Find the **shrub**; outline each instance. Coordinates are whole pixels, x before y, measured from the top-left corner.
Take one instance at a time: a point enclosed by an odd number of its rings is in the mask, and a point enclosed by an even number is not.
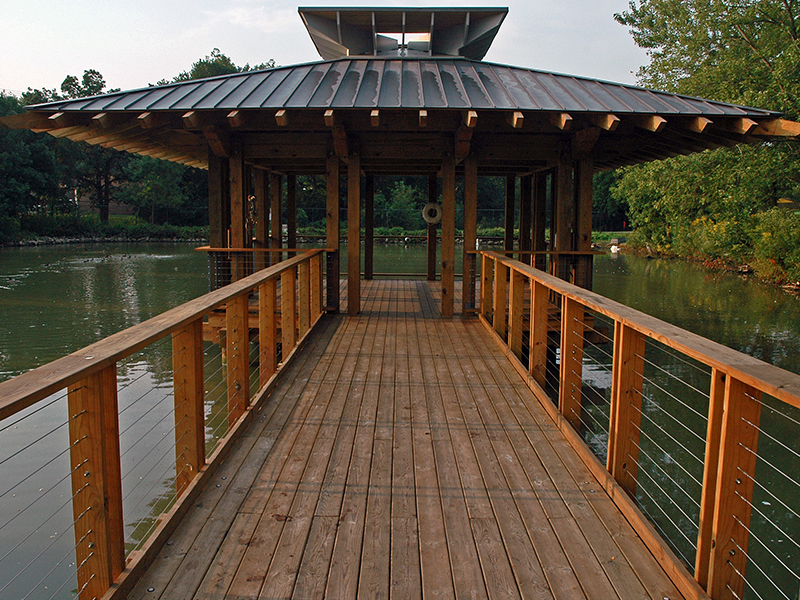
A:
[[[19,240],[21,231],[20,224],[18,220],[12,217],[6,216],[0,216],[0,244],[12,243]]]
[[[757,215],[755,229],[753,233],[753,241],[754,255],[761,272],[765,274],[776,267],[785,274],[785,278],[793,282],[800,281],[800,211],[781,208],[774,208]]]

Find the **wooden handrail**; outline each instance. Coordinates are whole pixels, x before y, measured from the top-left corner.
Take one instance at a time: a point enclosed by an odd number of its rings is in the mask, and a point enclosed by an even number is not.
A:
[[[497,252],[481,251],[482,277],[480,320],[492,332],[520,373],[527,377],[528,384],[599,480],[686,597],[725,600],[743,596],[745,585],[744,574],[750,559],[747,552],[756,475],[757,452],[762,399],[766,393],[791,406],[800,408],[800,375],[776,367],[577,286]],[[690,574],[636,505],[642,447],[646,342],[649,338],[710,368],[709,406],[704,456],[700,458],[704,469],[695,557],[694,574]],[[588,310],[608,318],[614,323],[612,366],[605,465],[601,462],[582,438],[583,353]],[[548,340],[554,314],[560,313],[560,368],[549,367]],[[530,286],[530,304],[526,308],[523,289],[526,278]],[[525,321],[529,323],[527,357],[523,345]],[[558,397],[552,392],[557,384]],[[556,310],[549,310],[554,301]]]
[[[0,420],[5,419],[59,390],[63,389],[147,346],[158,339],[181,329],[201,316],[236,296],[253,290],[265,281],[275,277],[307,260],[312,256],[323,253],[323,249],[303,250],[302,254],[260,271],[238,281],[181,305],[125,330],[112,335],[67,356],[0,383]]]
[[[485,251],[486,255],[512,269],[524,274],[530,279],[540,282],[557,293],[580,302],[587,308],[610,318],[714,368],[733,375],[738,379],[800,409],[800,376],[725,346],[605,297],[567,282],[561,279],[492,251]]]

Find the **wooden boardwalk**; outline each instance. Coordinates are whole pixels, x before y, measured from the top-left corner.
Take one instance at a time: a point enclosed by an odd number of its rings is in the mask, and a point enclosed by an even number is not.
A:
[[[363,281],[364,312],[357,317],[326,317],[244,436],[129,598],[156,599],[398,598],[673,599],[682,597],[477,319],[441,319],[427,281]]]

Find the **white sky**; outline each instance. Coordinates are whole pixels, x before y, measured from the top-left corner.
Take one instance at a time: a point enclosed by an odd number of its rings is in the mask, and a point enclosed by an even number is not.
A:
[[[297,4],[265,0],[1,0],[0,5],[0,88],[18,94],[29,88],[58,88],[67,75],[81,76],[86,69],[96,69],[104,76],[109,88],[133,89],[176,76],[217,47],[238,65],[262,63],[273,57],[280,66],[320,60],[297,12]],[[647,60],[645,52],[634,45],[627,29],[614,21],[613,14],[627,9],[628,0],[508,0],[504,2],[465,0],[404,1],[322,0],[299,0],[302,6],[444,6],[508,6],[509,13],[485,59],[489,61],[625,83],[635,83],[635,73]]]

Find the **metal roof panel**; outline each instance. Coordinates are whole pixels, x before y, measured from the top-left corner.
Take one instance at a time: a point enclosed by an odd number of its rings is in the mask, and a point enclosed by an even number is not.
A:
[[[383,69],[383,62],[371,60],[367,63],[355,101],[355,106],[370,108],[377,107],[378,103],[380,90],[382,85]]]
[[[345,71],[340,84],[336,90],[332,105],[336,107],[349,107],[358,106],[357,101],[357,94],[362,83],[367,66],[367,60],[353,60]]]
[[[455,65],[452,61],[439,61],[439,69],[447,103],[448,108],[466,108],[470,107],[470,101],[459,73]]]

